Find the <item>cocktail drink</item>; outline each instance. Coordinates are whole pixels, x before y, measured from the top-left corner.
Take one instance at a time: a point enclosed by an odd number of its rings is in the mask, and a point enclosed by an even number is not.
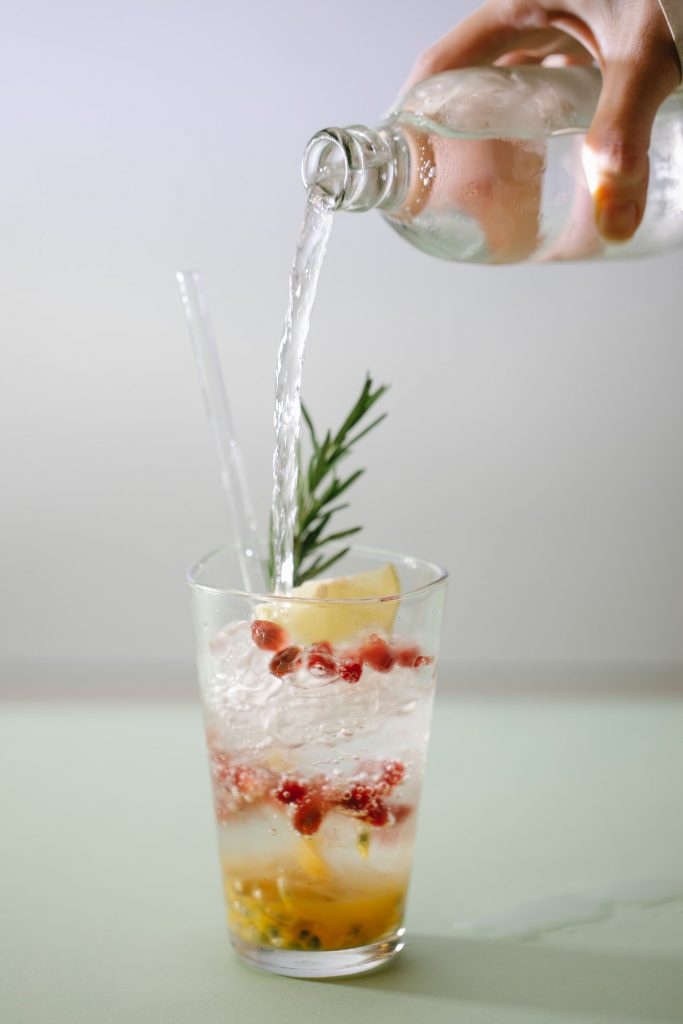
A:
[[[235,550],[225,549],[200,562],[190,573],[201,685],[229,929],[234,946],[245,959],[267,970],[299,976],[330,976],[368,971],[382,963],[402,947],[403,923],[434,690],[438,644],[447,575],[437,566],[395,554],[355,548],[335,569],[334,580],[311,579],[287,595],[251,595],[233,587],[239,578]]]

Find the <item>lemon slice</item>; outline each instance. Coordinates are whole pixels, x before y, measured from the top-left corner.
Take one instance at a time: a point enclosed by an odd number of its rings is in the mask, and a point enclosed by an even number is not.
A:
[[[304,644],[326,641],[333,643],[351,639],[358,633],[375,629],[390,632],[396,617],[399,601],[386,599],[400,594],[400,581],[395,567],[389,563],[379,568],[344,577],[308,581],[292,589],[292,596],[322,602],[309,604],[281,601],[278,605],[260,609],[264,617],[281,623],[288,631],[293,641]]]
[[[297,845],[296,852],[296,858],[300,867],[308,877],[317,880],[324,880],[330,877],[330,869],[314,839],[306,839],[302,838]]]

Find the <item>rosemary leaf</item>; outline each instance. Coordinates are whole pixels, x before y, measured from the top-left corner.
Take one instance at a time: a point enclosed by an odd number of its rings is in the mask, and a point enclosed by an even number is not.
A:
[[[350,549],[349,547],[345,547],[325,561],[321,562],[317,559],[312,567],[304,571],[298,576],[299,584],[307,581],[315,576],[319,575],[347,554]]]
[[[314,550],[325,544],[334,542],[348,537],[352,535],[356,534],[362,530],[362,526],[358,526],[349,529],[336,532],[328,535],[311,543],[307,543],[307,549],[310,551]]]
[[[337,501],[366,471],[360,467],[345,477],[340,477],[337,470],[338,464],[353,452],[357,443],[384,420],[387,414],[383,413],[353,434],[352,431],[366,419],[369,412],[389,388],[385,385],[374,387],[371,377],[367,375],[360,393],[343,422],[335,433],[328,429],[323,436],[317,433],[309,410],[302,403],[302,413],[311,447],[311,454],[304,470],[300,447],[298,452],[299,470],[297,493],[297,522],[294,541],[294,584],[298,585],[319,575],[331,567],[349,551],[348,546],[327,556],[320,554],[320,549],[355,535],[362,530],[359,526],[327,532],[333,516],[348,508],[348,502]],[[271,523],[271,553],[273,544]],[[271,557],[271,580],[273,570]]]

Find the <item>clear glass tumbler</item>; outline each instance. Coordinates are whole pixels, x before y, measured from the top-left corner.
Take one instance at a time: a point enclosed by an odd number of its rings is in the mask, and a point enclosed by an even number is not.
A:
[[[306,582],[293,596],[256,595],[240,590],[236,549],[220,549],[197,564],[189,575],[230,939],[240,955],[251,964],[273,972],[302,977],[328,977],[369,971],[402,949],[404,911],[411,866],[419,797],[426,755],[447,574],[437,566],[399,554],[355,548],[340,563],[344,577]]]

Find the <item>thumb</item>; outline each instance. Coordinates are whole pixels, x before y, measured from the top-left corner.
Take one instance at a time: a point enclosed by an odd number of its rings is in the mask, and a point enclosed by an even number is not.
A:
[[[649,174],[648,152],[653,121],[660,104],[676,83],[666,85],[662,74],[650,68],[643,72],[623,62],[606,66],[599,104],[584,146],[583,161],[589,187],[594,198],[596,223],[600,234],[610,242],[624,242],[633,236],[644,215]]]

